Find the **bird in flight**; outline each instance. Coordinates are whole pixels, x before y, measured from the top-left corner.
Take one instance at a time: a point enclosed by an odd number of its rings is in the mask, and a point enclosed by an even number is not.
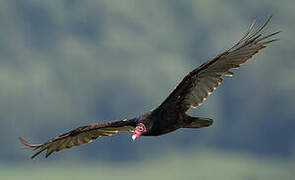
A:
[[[211,118],[193,117],[186,114],[186,111],[192,107],[196,108],[221,84],[224,76],[234,76],[230,70],[238,68],[248,60],[260,50],[266,47],[266,45],[279,39],[270,38],[281,32],[279,31],[263,36],[261,32],[271,19],[271,15],[260,27],[255,28],[256,20],[254,19],[249,28],[242,38],[231,48],[211,59],[187,74],[167,98],[157,107],[152,110],[132,119],[117,120],[97,123],[80,127],[56,137],[42,144],[31,144],[25,141],[23,138],[19,137],[20,142],[28,148],[32,148],[36,151],[31,158],[35,157],[46,150],[46,158],[54,152],[92,142],[93,140],[103,136],[110,136],[122,131],[132,132],[132,139],[134,140],[140,136],[156,136],[168,133],[176,130],[180,128],[199,128],[211,126],[213,122]]]

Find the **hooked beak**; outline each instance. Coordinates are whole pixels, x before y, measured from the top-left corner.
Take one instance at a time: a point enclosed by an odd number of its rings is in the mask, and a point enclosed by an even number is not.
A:
[[[137,137],[137,135],[135,134],[132,135],[132,140],[134,141]]]
[[[137,137],[138,139],[139,135],[140,137],[142,133],[138,132],[134,132],[132,135],[132,140],[135,141]]]

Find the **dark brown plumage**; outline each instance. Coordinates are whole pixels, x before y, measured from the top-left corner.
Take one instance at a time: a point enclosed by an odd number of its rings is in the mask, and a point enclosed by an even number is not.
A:
[[[49,141],[42,144],[30,144],[20,138],[21,143],[28,147],[34,148],[38,151],[31,157],[33,158],[47,149],[46,156],[47,157],[55,151],[59,151],[66,148],[69,148],[83,144],[92,142],[92,140],[103,136],[108,136],[115,134],[119,131],[128,131],[133,132],[132,140],[134,140],[141,135],[146,136],[155,136],[165,134],[180,128],[198,128],[210,126],[213,122],[213,120],[208,118],[192,117],[186,114],[186,111],[190,108],[199,106],[207,97],[211,93],[216,89],[219,84],[223,81],[222,76],[231,76],[234,74],[229,70],[237,68],[248,60],[261,49],[265,48],[267,43],[268,44],[278,39],[268,39],[271,37],[279,33],[279,31],[262,37],[260,33],[267,24],[271,18],[270,16],[265,22],[265,23],[255,30],[254,29],[256,21],[255,19],[241,40],[228,50],[213,58],[195,69],[187,75],[164,101],[161,105],[150,111],[138,117],[131,119],[103,122],[81,127],[56,137]]]

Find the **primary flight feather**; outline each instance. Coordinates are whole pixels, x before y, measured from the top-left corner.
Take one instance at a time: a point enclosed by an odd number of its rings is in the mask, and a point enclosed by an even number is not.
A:
[[[187,110],[192,107],[198,107],[218,86],[223,80],[223,76],[231,76],[234,74],[230,70],[238,68],[260,50],[266,47],[266,45],[279,39],[269,39],[281,31],[278,31],[265,36],[260,33],[272,18],[270,16],[262,25],[255,30],[256,19],[254,19],[248,30],[241,39],[233,47],[211,59],[195,69],[188,74],[184,78],[172,92],[164,101],[164,102],[154,109],[135,118],[97,123],[81,127],[56,137],[42,144],[30,144],[20,137],[20,142],[24,145],[37,151],[32,157],[33,158],[46,150],[46,158],[54,152],[91,142],[95,139],[104,136],[109,136],[115,134],[119,131],[126,131],[133,132],[132,137],[133,140],[140,136],[155,136],[164,134],[182,128],[200,128],[210,126],[213,122],[211,118],[193,117],[186,114]]]

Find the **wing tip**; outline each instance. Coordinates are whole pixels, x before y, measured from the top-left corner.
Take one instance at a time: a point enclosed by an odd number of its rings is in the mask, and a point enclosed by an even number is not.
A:
[[[22,147],[22,149],[24,149],[35,148],[32,150],[36,150],[41,147],[42,147],[43,144],[31,144],[26,141],[21,137],[18,137],[19,141],[26,147]],[[43,149],[41,149],[37,152],[31,156],[31,159],[35,158],[35,157],[41,153],[41,152],[45,150],[46,149],[41,148]]]
[[[18,137],[19,141],[24,145],[28,147],[34,148],[38,148],[42,146],[42,144],[31,144],[24,140],[22,137]]]

